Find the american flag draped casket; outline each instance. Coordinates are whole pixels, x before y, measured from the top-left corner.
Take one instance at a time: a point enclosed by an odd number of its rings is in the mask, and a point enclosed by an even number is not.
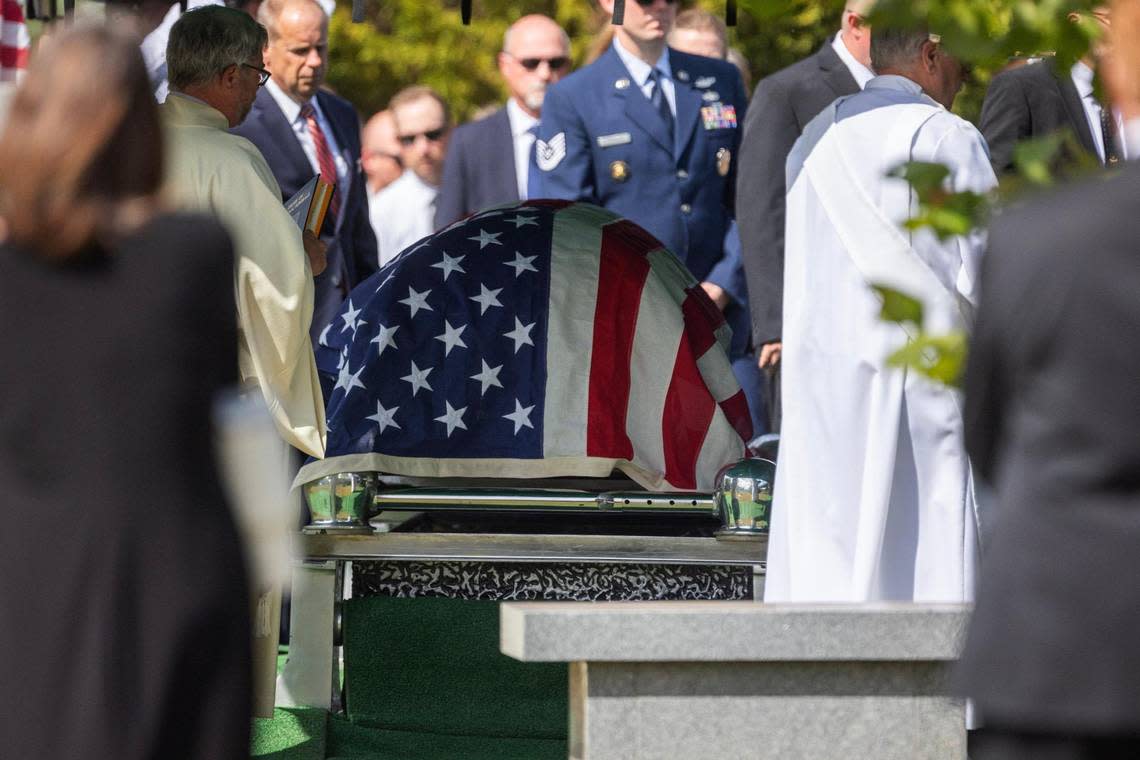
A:
[[[607,477],[616,469],[651,491],[712,490],[718,469],[743,457],[751,431],[746,401],[732,373],[727,354],[729,327],[695,280],[671,253],[639,226],[595,206],[557,201],[530,201],[481,212],[416,243],[353,291],[336,319],[323,331],[316,353],[327,405],[328,439],[326,459],[307,462],[296,479],[299,484],[338,472],[369,471],[423,478],[480,478]]]

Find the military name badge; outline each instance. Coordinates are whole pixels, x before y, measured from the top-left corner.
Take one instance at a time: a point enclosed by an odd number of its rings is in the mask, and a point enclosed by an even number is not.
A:
[[[715,103],[701,108],[701,114],[703,125],[705,130],[720,129],[734,129],[738,126],[735,105],[726,105],[722,103]]]
[[[619,160],[615,160],[610,165],[610,175],[613,180],[617,182],[624,182],[629,178],[630,174],[629,166],[625,161]]]
[[[538,168],[546,173],[552,170],[566,157],[566,140],[565,133],[561,132],[553,136],[549,142],[538,139],[536,141],[535,157]]]
[[[732,154],[729,149],[722,147],[716,152],[716,166],[718,174],[723,177],[728,175],[731,165]]]

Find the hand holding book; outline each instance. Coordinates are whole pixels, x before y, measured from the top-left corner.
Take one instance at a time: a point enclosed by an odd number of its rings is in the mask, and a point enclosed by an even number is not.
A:
[[[334,184],[321,179],[320,175],[316,175],[285,203],[286,209],[302,231],[307,230],[319,236],[321,228],[335,188]]]

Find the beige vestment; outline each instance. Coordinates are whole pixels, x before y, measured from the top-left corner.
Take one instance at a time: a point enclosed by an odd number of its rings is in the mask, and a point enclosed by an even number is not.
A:
[[[323,458],[326,438],[325,414],[309,333],[313,309],[313,279],[300,231],[284,208],[279,187],[262,155],[249,140],[229,133],[226,116],[205,103],[174,92],[160,108],[167,131],[167,191],[180,209],[213,212],[225,225],[235,242],[235,294],[239,323],[239,369],[243,382],[257,383],[277,427],[286,441],[307,454]]]

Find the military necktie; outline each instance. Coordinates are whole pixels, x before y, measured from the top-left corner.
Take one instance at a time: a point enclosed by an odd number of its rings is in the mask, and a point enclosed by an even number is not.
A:
[[[664,94],[659,73],[655,68],[650,73],[648,80],[654,85],[650,97],[650,102],[662,117],[667,128],[667,133],[670,140],[673,138],[674,122],[674,118],[667,99]]]
[[[1117,164],[1120,158],[1115,139],[1116,132],[1114,115],[1110,106],[1101,104],[1100,113],[1100,117],[1102,137],[1104,147],[1105,165],[1110,166]]]

